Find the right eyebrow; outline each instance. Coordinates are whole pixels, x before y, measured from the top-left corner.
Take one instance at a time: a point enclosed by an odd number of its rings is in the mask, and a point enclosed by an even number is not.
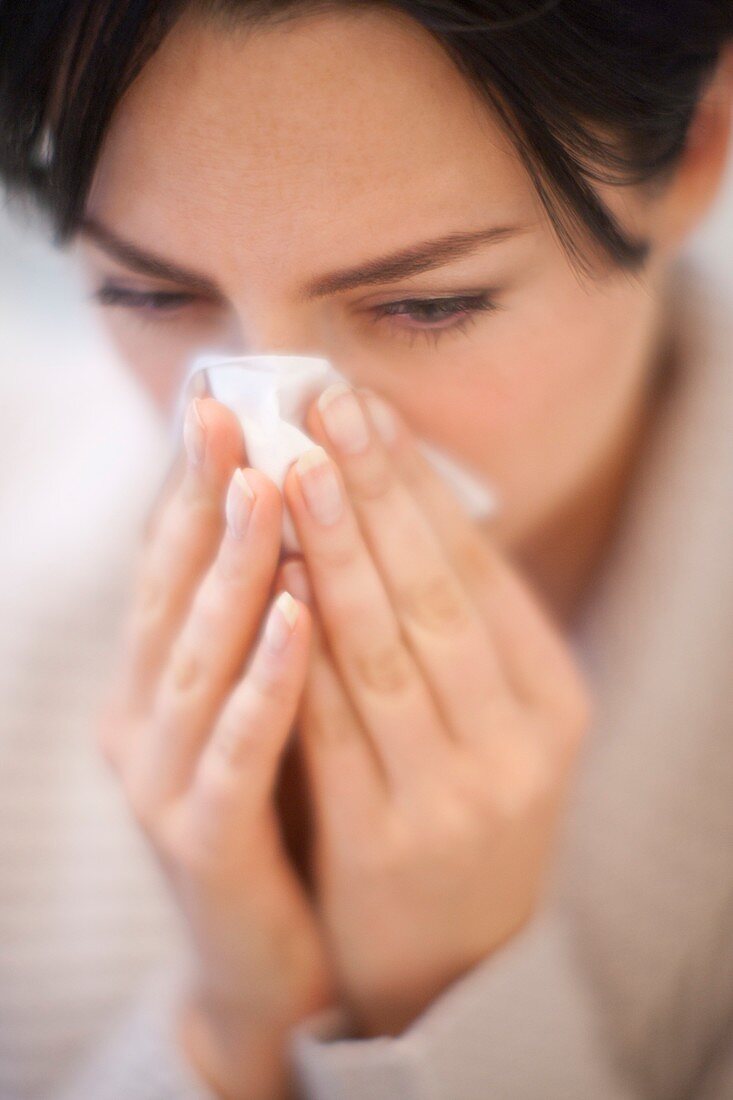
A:
[[[152,253],[120,237],[95,219],[86,215],[79,225],[79,232],[90,239],[111,257],[126,266],[143,274],[179,283],[197,292],[217,296],[221,293],[218,287],[204,275],[174,263]]]

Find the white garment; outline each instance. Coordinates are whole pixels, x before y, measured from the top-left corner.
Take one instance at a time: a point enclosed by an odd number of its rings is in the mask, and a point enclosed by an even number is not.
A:
[[[399,1038],[342,1038],[340,1014],[318,1013],[295,1030],[291,1053],[307,1100],[661,1100],[733,1098],[733,690],[733,338],[726,303],[695,273],[679,282],[671,310],[681,354],[631,487],[619,527],[590,595],[577,638],[600,704],[598,726],[588,744],[571,811],[552,902],[522,937],[454,983]],[[13,538],[14,510],[36,493],[48,516],[75,505],[73,486],[82,461],[104,463],[106,442],[101,429],[92,453],[73,451],[48,475],[69,493],[48,493],[48,476],[22,480],[16,453],[0,467],[0,1098],[6,1100],[212,1100],[176,1046],[171,1028],[176,966],[185,942],[181,925],[147,846],[131,822],[116,782],[103,768],[90,737],[90,721],[108,673],[140,525],[169,452],[162,443],[136,455],[127,470],[108,468],[93,507],[76,506],[71,530],[46,542],[47,556],[32,555]],[[3,406],[0,447],[31,410]],[[57,532],[50,519],[38,531]]]

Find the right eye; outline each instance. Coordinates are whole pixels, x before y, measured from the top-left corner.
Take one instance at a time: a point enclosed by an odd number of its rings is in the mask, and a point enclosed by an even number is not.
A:
[[[91,295],[92,299],[104,307],[119,307],[143,313],[171,314],[192,303],[197,299],[192,293],[169,291],[141,291],[112,284],[104,284]]]

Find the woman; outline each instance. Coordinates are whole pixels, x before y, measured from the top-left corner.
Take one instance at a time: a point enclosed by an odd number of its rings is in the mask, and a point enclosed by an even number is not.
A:
[[[250,0],[145,4],[65,2],[18,12],[0,4],[3,177],[14,192],[33,195],[52,216],[58,243],[74,244],[114,343],[167,419],[190,354],[202,347],[325,354],[354,384],[325,391],[308,413],[315,447],[290,470],[282,493],[248,461],[236,418],[211,398],[188,407],[182,452],[147,522],[118,667],[99,726],[100,743],[181,916],[189,963],[100,1037],[81,1042],[62,1095],[77,1097],[498,1097],[617,1098],[731,1095],[730,858],[730,580],[731,375],[716,292],[677,258],[719,189],[731,128],[733,12],[727,0],[634,2],[320,4]],[[488,524],[472,522],[414,448],[421,435],[445,447],[497,487],[504,507]],[[282,507],[290,508],[304,553],[279,560]]]

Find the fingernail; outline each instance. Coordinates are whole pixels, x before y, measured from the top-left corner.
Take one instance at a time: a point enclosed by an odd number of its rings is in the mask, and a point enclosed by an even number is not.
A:
[[[398,421],[390,406],[382,399],[370,391],[362,391],[368,407],[371,419],[378,434],[385,444],[389,445],[393,443],[397,437],[398,431]]]
[[[195,467],[199,467],[203,464],[206,448],[206,428],[201,416],[199,399],[195,398],[189,405],[184,424],[183,435],[184,443],[190,464]]]
[[[298,605],[288,591],[282,591],[272,606],[265,626],[264,639],[269,649],[274,652],[282,652],[293,632],[298,616],[299,610]]]
[[[340,450],[347,454],[353,454],[365,451],[369,444],[369,431],[368,424],[354,391],[348,384],[337,382],[326,389],[318,398],[318,407],[330,439]]]
[[[312,599],[312,592],[307,574],[307,571],[302,561],[292,561],[287,563],[283,571],[288,590],[298,599],[305,604],[310,604]]]
[[[303,453],[295,464],[308,509],[316,521],[327,526],[334,524],[340,517],[343,511],[343,504],[340,487],[332,461],[325,450],[319,445]]]
[[[255,495],[249,484],[242,468],[237,468],[230,482],[226,499],[225,510],[228,527],[234,537],[238,539],[243,538],[246,532],[255,499]]]

